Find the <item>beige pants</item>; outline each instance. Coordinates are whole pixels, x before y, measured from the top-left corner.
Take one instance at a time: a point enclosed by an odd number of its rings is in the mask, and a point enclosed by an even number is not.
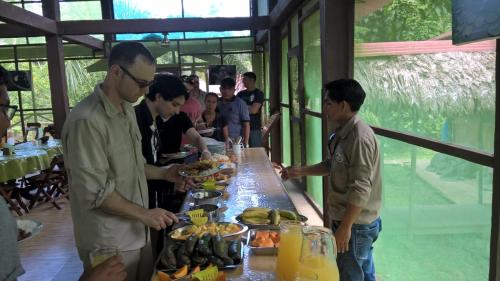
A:
[[[149,242],[146,246],[140,249],[128,251],[120,251],[119,253],[123,259],[123,262],[126,268],[127,273],[127,277],[126,281],[149,281],[152,275],[153,271],[153,260],[151,246]],[[88,250],[78,249],[79,256],[82,261],[84,266],[84,270],[87,270],[91,268],[91,265],[89,255],[90,251]]]

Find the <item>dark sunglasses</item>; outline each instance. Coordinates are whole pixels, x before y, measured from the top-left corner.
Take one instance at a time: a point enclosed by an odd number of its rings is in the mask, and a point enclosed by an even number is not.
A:
[[[1,109],[6,115],[9,120],[12,120],[16,112],[18,107],[15,105],[0,104],[0,107]]]
[[[120,65],[119,64],[120,69],[126,74],[137,84],[139,88],[146,88],[150,86],[154,83],[154,80],[150,81],[145,80],[136,78],[136,77],[129,72],[126,68]]]

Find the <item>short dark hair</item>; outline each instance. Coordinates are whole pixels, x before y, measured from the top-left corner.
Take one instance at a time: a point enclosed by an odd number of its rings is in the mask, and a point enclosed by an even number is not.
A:
[[[213,92],[208,92],[205,97],[205,99],[206,101],[208,97],[215,97],[217,99],[219,98],[217,94]]]
[[[226,89],[235,87],[236,84],[234,80],[230,77],[225,77],[227,78],[222,79],[220,83],[220,87]]]
[[[324,90],[326,90],[329,99],[338,102],[345,101],[349,104],[352,111],[358,112],[365,99],[366,94],[362,87],[356,80],[350,79],[340,79],[329,82],[324,85]]]
[[[5,85],[7,86],[10,82],[10,76],[8,71],[0,65],[0,85]]]
[[[194,84],[193,79],[191,76],[185,75],[181,75],[180,79],[181,79],[182,82],[187,83],[192,85]]]
[[[187,101],[189,96],[184,85],[181,80],[177,77],[173,75],[161,73],[156,75],[153,84],[149,88],[149,92],[145,95],[149,100],[154,101],[156,97],[156,93],[159,93],[164,100],[169,101],[180,96],[184,96]]]
[[[115,64],[117,64],[125,67],[129,66],[133,64],[137,56],[141,55],[141,56],[145,57],[147,61],[154,65],[155,59],[149,50],[142,44],[138,42],[128,41],[126,42],[122,42],[114,46],[111,50],[108,63],[108,68]]]
[[[253,72],[245,72],[243,75],[243,76],[251,79],[255,81],[257,80],[256,74]]]
[[[192,74],[188,76],[192,79],[196,79],[194,78],[199,79],[199,76],[195,74]]]

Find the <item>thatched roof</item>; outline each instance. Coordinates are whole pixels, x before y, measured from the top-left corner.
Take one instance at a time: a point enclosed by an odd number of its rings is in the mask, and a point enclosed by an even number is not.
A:
[[[430,112],[444,112],[451,114],[471,113],[477,110],[493,110],[495,105],[495,52],[452,52],[450,53],[443,53],[412,55],[406,55],[394,57],[357,58],[355,62],[355,77],[361,84],[368,94],[367,103],[381,103],[418,106],[419,110]]]

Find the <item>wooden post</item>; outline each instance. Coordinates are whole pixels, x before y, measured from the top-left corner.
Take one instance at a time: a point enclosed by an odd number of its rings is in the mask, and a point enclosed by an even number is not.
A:
[[[67,93],[67,89],[64,60],[64,52],[62,38],[56,35],[46,35],[47,54],[49,75],[51,93],[52,109],[54,121],[54,125],[56,132],[56,137],[60,138],[64,122],[69,112],[69,102]],[[43,10],[43,15],[56,21],[60,20],[59,0],[43,0],[42,4]]]
[[[494,155],[493,178],[492,213],[490,256],[489,281],[500,281],[500,99],[500,60],[499,56],[500,52],[500,39],[498,39],[496,49],[496,90],[495,123],[494,146]]]
[[[281,55],[281,30],[277,27],[271,27],[268,33],[269,55],[269,85],[270,94],[269,92],[270,106],[270,114],[277,112],[280,108],[280,83],[281,79],[280,77]],[[281,126],[276,126],[271,133],[271,160],[278,163],[282,163],[281,146],[282,141],[281,138]]]
[[[322,74],[322,80],[323,84],[336,79],[353,77],[354,53],[354,15],[355,5],[354,0],[319,0],[320,12],[321,48]],[[331,220],[329,217],[329,207],[327,203],[327,199],[329,194],[329,180],[324,180],[323,189],[323,195],[324,201],[323,208],[324,222],[325,226],[330,226]],[[327,141],[330,130],[327,120],[323,117],[322,125],[323,129],[323,158],[328,158]]]

